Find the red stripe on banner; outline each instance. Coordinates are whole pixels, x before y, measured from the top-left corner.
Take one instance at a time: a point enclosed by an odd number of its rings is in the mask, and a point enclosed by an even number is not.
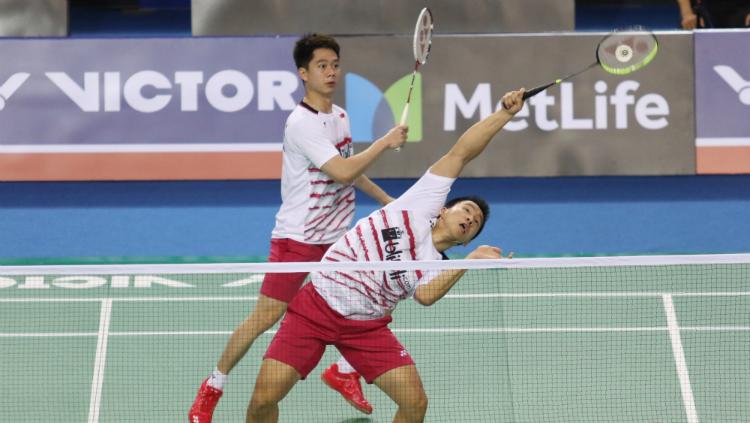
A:
[[[81,181],[104,180],[216,180],[239,179],[277,179],[281,177],[282,152],[186,152],[152,153],[0,153],[0,180],[7,181]]]
[[[410,225],[410,220],[408,214],[406,210],[402,211],[402,216],[404,220],[406,230],[409,237],[410,250],[410,254],[412,258],[412,260],[416,260],[415,249],[415,241],[413,232]],[[422,279],[422,275],[421,271],[417,270],[416,273],[418,279]]]
[[[696,169],[698,174],[727,174],[750,173],[750,146],[716,146],[706,147],[698,146],[696,149]]]

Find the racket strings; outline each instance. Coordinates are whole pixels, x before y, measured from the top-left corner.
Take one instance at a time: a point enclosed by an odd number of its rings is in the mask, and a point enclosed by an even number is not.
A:
[[[602,40],[597,49],[597,58],[599,63],[604,70],[610,73],[623,75],[632,72],[641,68],[648,64],[654,57],[658,49],[658,44],[655,37],[650,32],[642,32],[640,33],[614,33]]]

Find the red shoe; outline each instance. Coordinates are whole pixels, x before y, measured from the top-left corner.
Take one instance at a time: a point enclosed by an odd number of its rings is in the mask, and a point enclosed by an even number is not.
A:
[[[211,423],[214,410],[219,400],[223,393],[223,391],[208,385],[206,378],[203,382],[199,389],[198,393],[189,412],[189,423]]]
[[[359,379],[360,375],[356,372],[347,374],[339,372],[337,364],[335,363],[321,373],[321,378],[326,385],[337,391],[354,407],[358,410],[366,414],[371,414],[373,409],[370,403],[365,399]]]

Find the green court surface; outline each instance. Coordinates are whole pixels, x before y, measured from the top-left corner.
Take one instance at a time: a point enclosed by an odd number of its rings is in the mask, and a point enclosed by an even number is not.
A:
[[[391,326],[417,363],[430,402],[426,422],[750,422],[750,278],[747,265],[729,266],[682,266],[653,269],[564,269],[471,271],[446,298],[429,308],[407,300],[398,307]],[[0,422],[184,422],[199,384],[213,368],[230,332],[253,307],[260,280],[260,275],[222,274],[218,275],[0,276],[0,370],[5,378],[0,399]],[[388,422],[396,406],[373,385],[363,387],[376,412],[369,416],[358,413],[319,381],[320,371],[339,357],[332,346],[308,379],[299,383],[281,405],[281,422]],[[262,335],[232,375],[214,418],[214,422],[242,422],[261,359],[274,331]]]

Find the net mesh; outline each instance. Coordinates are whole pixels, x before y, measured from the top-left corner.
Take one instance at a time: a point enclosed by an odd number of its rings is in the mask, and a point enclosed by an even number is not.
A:
[[[750,255],[719,255],[577,259],[529,259],[404,263],[352,263],[348,266],[309,264],[0,267],[0,370],[5,377],[0,403],[4,422],[184,422],[200,383],[214,367],[232,330],[253,309],[264,272],[326,271],[330,274],[352,274],[354,267],[374,274],[390,270],[423,271],[425,275],[445,274],[445,270],[473,267],[444,298],[428,308],[406,299],[396,308],[390,327],[416,363],[429,403],[426,422],[699,422],[745,422],[750,418]],[[321,371],[340,357],[334,347],[328,347],[318,366],[280,404],[280,422],[390,421],[397,407],[376,385],[364,385],[364,393],[375,409],[368,421],[319,380]],[[279,326],[262,335],[231,374],[213,421],[243,421],[263,355]]]

